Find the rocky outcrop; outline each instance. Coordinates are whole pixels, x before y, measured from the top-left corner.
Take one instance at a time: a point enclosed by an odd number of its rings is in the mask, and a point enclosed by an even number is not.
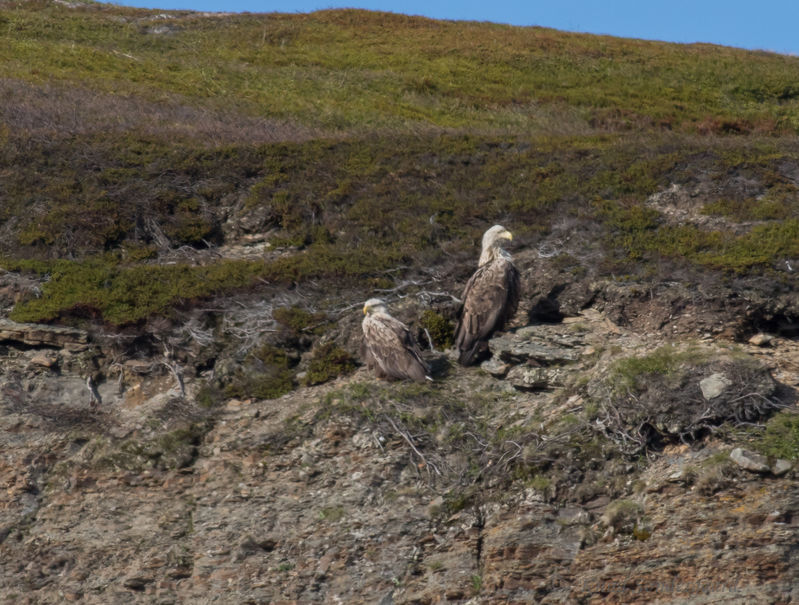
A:
[[[542,390],[550,388],[563,387],[569,380],[570,371],[567,367],[572,366],[584,356],[593,354],[596,350],[588,341],[577,322],[573,320],[565,323],[531,325],[501,333],[490,340],[489,345],[492,357],[481,364],[481,369],[498,378],[504,378],[507,383],[518,389],[525,390]],[[578,318],[590,322],[593,313],[587,312]]]
[[[62,349],[72,352],[86,351],[89,345],[88,333],[82,330],[61,326],[53,326],[41,324],[30,324],[13,322],[7,319],[0,319],[0,341],[9,341],[21,343],[25,345],[37,347],[44,346]]]
[[[300,389],[274,400],[230,399],[215,408],[200,408],[192,399],[198,380],[186,373],[186,398],[181,398],[174,377],[158,359],[121,362],[121,381],[105,367],[97,374],[104,404],[91,408],[79,370],[79,354],[51,348],[6,347],[1,385],[4,395],[0,417],[0,597],[17,603],[320,602],[429,603],[443,602],[638,603],[773,603],[799,599],[795,542],[799,532],[799,484],[793,462],[766,457],[717,437],[667,445],[647,458],[623,456],[603,431],[598,394],[620,358],[650,354],[664,343],[653,337],[626,331],[593,309],[560,323],[525,326],[495,337],[490,344],[494,356],[482,369],[445,366],[431,386],[378,382],[365,370],[320,386]],[[733,401],[736,375],[710,362],[688,376],[697,402]],[[779,366],[785,386],[799,379],[781,355],[794,344],[776,337],[768,349],[752,345],[749,353]],[[729,377],[717,395],[706,397],[701,382],[717,373]],[[728,345],[707,340],[697,344],[712,359],[726,359]],[[57,397],[55,384],[75,393]]]

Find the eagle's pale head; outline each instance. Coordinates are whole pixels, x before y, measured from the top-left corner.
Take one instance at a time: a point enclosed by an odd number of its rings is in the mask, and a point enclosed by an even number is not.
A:
[[[482,249],[479,264],[480,266],[495,259],[499,255],[503,254],[507,255],[502,248],[503,241],[512,241],[513,237],[510,231],[500,225],[495,225],[484,233],[482,240]]]
[[[383,313],[387,313],[387,308],[386,303],[381,299],[377,298],[373,298],[368,300],[364,303],[363,312],[364,315],[369,315],[378,312]]]

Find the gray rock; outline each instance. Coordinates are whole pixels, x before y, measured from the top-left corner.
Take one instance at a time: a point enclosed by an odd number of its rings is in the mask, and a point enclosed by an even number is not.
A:
[[[483,370],[495,377],[500,378],[504,377],[507,373],[511,366],[495,356],[490,359],[483,362],[480,366]]]
[[[51,368],[58,363],[58,356],[56,352],[52,351],[41,351],[32,356],[30,362],[31,364],[37,366],[47,368]]]
[[[757,472],[770,472],[771,470],[766,457],[756,453],[745,450],[741,448],[735,448],[730,453],[730,459],[746,470]]]
[[[529,326],[513,332],[506,333],[490,340],[489,345],[495,356],[501,360],[513,364],[524,363],[532,360],[538,362],[547,364],[571,362],[579,359],[582,342],[579,338],[550,333],[540,326]]]
[[[787,460],[781,459],[777,459],[771,467],[771,472],[776,476],[780,476],[785,474],[793,468],[793,463]]]
[[[393,595],[394,591],[392,589],[391,591],[384,595],[380,600],[378,605],[393,605]]]
[[[559,368],[516,366],[511,369],[506,376],[506,380],[511,384],[518,389],[527,390],[539,390],[563,385],[563,370]]]
[[[711,400],[721,395],[727,387],[729,387],[732,383],[726,376],[720,373],[715,373],[700,381],[699,385],[703,395],[706,400]]]
[[[573,506],[568,506],[558,510],[557,522],[562,525],[566,526],[575,525],[582,525],[590,523],[591,519],[591,515],[581,507]]]
[[[667,475],[666,480],[673,483],[685,481],[686,477],[685,467],[681,465],[675,470],[674,470]]]

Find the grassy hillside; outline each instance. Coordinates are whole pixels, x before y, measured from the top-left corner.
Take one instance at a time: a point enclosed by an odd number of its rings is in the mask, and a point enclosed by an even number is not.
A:
[[[799,58],[703,45],[679,45],[562,33],[546,29],[432,20],[360,11],[324,11],[308,15],[271,14],[223,16],[145,11],[89,3],[73,9],[56,3],[36,2],[3,2],[2,76],[37,83],[57,81],[96,92],[141,96],[154,102],[178,96],[186,102],[243,111],[254,116],[287,119],[327,129],[361,133],[381,129],[423,129],[508,130],[514,132],[561,131],[596,126],[614,129],[650,127],[689,131],[696,130],[794,132],[799,128],[799,87],[796,83]]]
[[[364,291],[392,285],[400,272],[464,261],[466,277],[480,232],[495,221],[510,225],[532,247],[559,225],[583,238],[585,256],[567,250],[557,260],[561,266],[598,275],[655,275],[679,266],[734,275],[770,273],[776,281],[795,282],[783,263],[799,257],[799,144],[799,58],[705,45],[679,45],[486,24],[437,21],[361,11],[323,11],[307,15],[217,15],[139,10],[92,3],[68,4],[0,1],[0,233],[4,267],[50,277],[38,297],[19,302],[11,317],[29,321],[64,321],[87,314],[120,326],[217,293],[330,278]],[[676,184],[704,192],[692,212],[708,221],[674,221],[646,199]],[[164,263],[164,258],[185,246],[201,251],[265,236],[272,247],[258,258],[239,259],[210,254]]]

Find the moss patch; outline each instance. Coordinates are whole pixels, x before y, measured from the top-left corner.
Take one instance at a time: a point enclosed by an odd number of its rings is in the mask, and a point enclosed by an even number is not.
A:
[[[138,471],[150,468],[157,468],[163,470],[169,470],[181,468],[191,465],[196,457],[198,447],[203,437],[210,429],[212,425],[208,422],[198,422],[184,428],[179,428],[151,439],[130,439],[123,441],[113,452],[100,454],[95,461],[98,465],[127,470]]]

